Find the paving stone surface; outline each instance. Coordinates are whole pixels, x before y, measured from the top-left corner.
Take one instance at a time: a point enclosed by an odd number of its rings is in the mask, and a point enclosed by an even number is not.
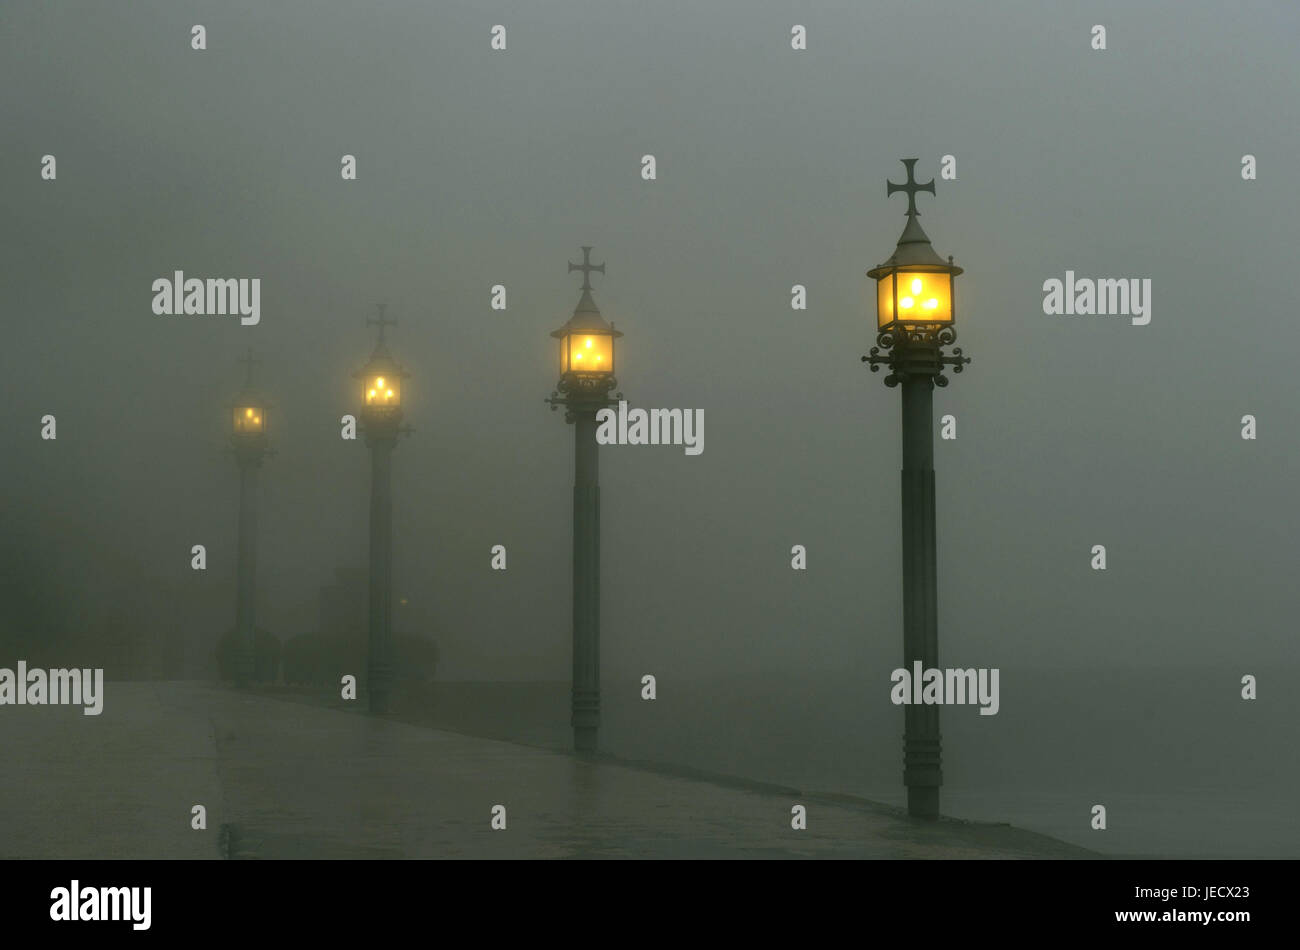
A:
[[[852,858],[963,858],[1086,857],[1089,853],[1046,837],[1006,826],[953,821],[918,823],[885,806],[691,778],[603,759],[585,760],[572,755],[194,683],[107,683],[104,714],[84,717],[79,707],[6,707],[0,720],[0,753],[6,773],[0,789],[0,856],[11,858]],[[206,805],[209,826],[203,833],[190,828],[192,805]],[[807,830],[791,830],[791,807],[798,802],[808,809]],[[506,831],[490,827],[494,805],[506,806]]]

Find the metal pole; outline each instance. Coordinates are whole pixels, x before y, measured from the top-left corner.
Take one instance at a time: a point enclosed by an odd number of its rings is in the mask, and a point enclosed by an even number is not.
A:
[[[391,459],[396,437],[379,436],[368,439],[372,456],[372,474],[370,508],[369,592],[369,623],[367,687],[370,711],[375,714],[388,712],[392,677],[391,602]]]
[[[595,410],[575,409],[575,460],[573,560],[573,642],[572,721],[575,751],[596,752],[600,707],[599,629],[600,621],[599,572],[599,492]]]
[[[240,478],[240,500],[237,549],[237,632],[235,654],[235,678],[238,685],[245,686],[255,681],[256,671],[255,584],[256,564],[256,494],[258,459],[249,457],[239,458]]]
[[[903,444],[902,505],[904,625],[904,668],[912,675],[915,661],[920,661],[922,670],[938,668],[937,617],[937,573],[935,508],[935,476],[933,465],[932,392],[934,383],[930,375],[910,375],[902,380],[902,440]],[[939,789],[942,783],[939,705],[905,704],[904,781],[907,788],[909,814],[915,817],[937,818],[939,814]]]

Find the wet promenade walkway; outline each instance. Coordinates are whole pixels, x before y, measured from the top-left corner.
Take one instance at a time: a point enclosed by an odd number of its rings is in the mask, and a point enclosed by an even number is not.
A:
[[[1010,826],[948,821],[913,823],[894,809],[846,799],[810,798],[765,787],[703,781],[607,760],[582,760],[570,755],[193,683],[107,683],[104,714],[84,717],[79,707],[6,707],[1,718],[0,858],[220,858],[223,825],[227,827],[225,855],[238,858],[751,858],[1081,857],[1088,852]],[[791,807],[797,803],[807,808],[807,830],[791,829]],[[207,831],[191,830],[191,806],[207,808]],[[505,807],[506,830],[492,830],[493,807]]]

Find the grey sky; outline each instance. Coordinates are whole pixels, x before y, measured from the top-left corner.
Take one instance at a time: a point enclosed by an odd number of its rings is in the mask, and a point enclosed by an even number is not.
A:
[[[960,343],[975,362],[936,397],[936,414],[957,414],[959,440],[937,443],[941,659],[962,665],[1106,666],[1168,662],[1294,663],[1294,510],[1300,428],[1295,369],[1300,73],[1293,64],[1300,9],[1290,3],[563,3],[8,3],[0,14],[0,251],[3,300],[5,556],[49,565],[69,590],[189,582],[189,545],[209,545],[209,584],[228,583],[234,555],[235,465],[223,455],[225,404],[239,386],[242,348],[256,347],[278,455],[265,468],[260,570],[265,623],[284,637],[313,627],[317,590],[338,566],[365,563],[366,452],[337,435],[373,337],[362,322],[382,300],[400,321],[391,348],[411,372],[405,403],[415,433],[395,454],[397,592],[431,612],[447,654],[534,658],[538,677],[568,676],[572,430],[542,404],[557,376],[554,330],[573,310],[580,282],[564,266],[594,244],[596,303],[622,329],[619,381],[631,404],[705,409],[704,455],[664,446],[602,450],[603,654],[607,674],[840,668],[883,682],[900,655],[899,398],[858,361],[874,339],[868,270],[892,251],[907,202],[884,191],[912,155],[924,180],[952,153],[959,176],[918,201],[935,248],[967,269],[958,286]],[[149,284],[178,268],[193,276],[262,278],[262,324],[246,329],[234,317],[155,317]],[[1042,281],[1070,269],[1081,276],[1152,278],[1153,322],[1042,315]],[[490,546],[508,545],[509,572],[488,570]],[[38,440],[43,413],[58,415],[58,443]],[[809,27],[809,51],[789,50],[793,22]],[[1110,570],[1089,571],[1088,550],[1106,544]],[[1242,414],[1259,416],[1259,441],[1239,439]],[[508,286],[509,310],[489,310],[489,287]],[[340,181],[342,154],[358,156],[359,181]],[[808,312],[789,309],[793,283],[809,287]],[[809,571],[790,571],[793,543],[808,546]],[[492,24],[507,25],[508,51],[489,51]],[[1240,180],[1242,154],[1258,156],[1259,181]],[[657,156],[659,181],[639,179],[642,154]],[[1108,50],[1089,49],[1091,24],[1107,25]],[[189,49],[191,24],[207,26],[208,50]],[[43,154],[57,156],[58,181],[39,180]]]

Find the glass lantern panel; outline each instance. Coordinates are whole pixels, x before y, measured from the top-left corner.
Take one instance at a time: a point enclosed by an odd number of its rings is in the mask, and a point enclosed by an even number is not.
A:
[[[265,431],[265,412],[262,407],[252,406],[242,406],[234,409],[233,414],[233,428],[236,433],[260,433]]]
[[[924,324],[943,324],[952,322],[951,276],[944,272],[913,272],[901,271],[878,280],[878,326],[883,327],[897,320],[905,325]],[[895,293],[893,281],[897,281],[897,315],[894,314]]]
[[[595,373],[613,373],[613,338],[610,334],[600,333],[578,333],[571,334],[564,338],[565,347],[562,358],[562,372]]]
[[[877,280],[877,298],[878,328],[882,328],[893,322],[893,299],[894,275],[890,274]]]
[[[920,324],[949,323],[952,319],[951,294],[951,278],[948,273],[918,272],[903,271],[895,275],[898,285],[897,293],[898,307],[897,319],[905,325],[913,322]]]
[[[401,380],[396,374],[386,373],[367,374],[363,382],[363,393],[364,405],[368,407],[399,407],[401,400]]]

